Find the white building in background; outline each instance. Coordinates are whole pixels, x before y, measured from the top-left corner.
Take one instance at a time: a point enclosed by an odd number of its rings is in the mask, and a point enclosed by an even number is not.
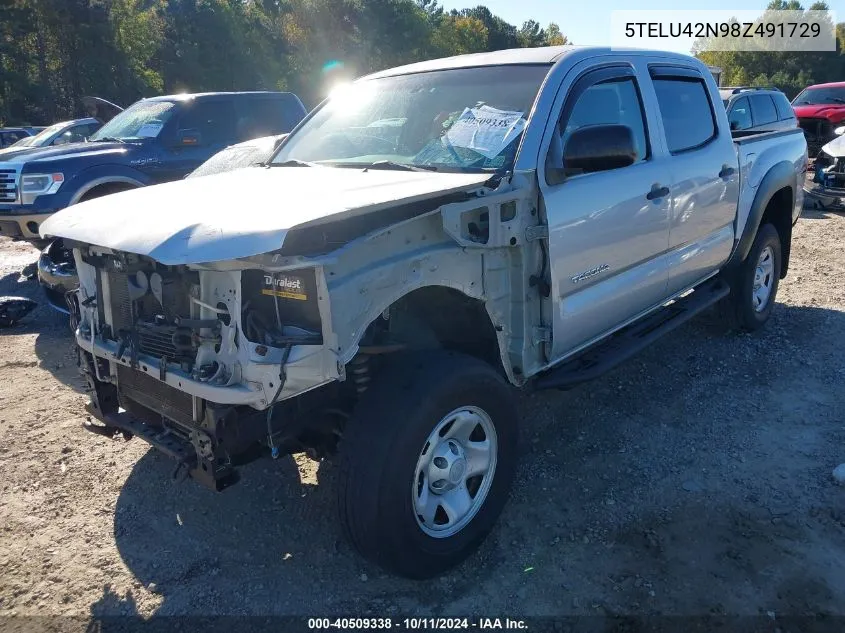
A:
[[[708,66],[708,68],[713,75],[715,79],[718,86],[721,86],[721,78],[722,70],[720,67],[712,66]]]

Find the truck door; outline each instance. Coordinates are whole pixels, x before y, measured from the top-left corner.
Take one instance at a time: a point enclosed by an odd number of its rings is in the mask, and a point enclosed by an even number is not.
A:
[[[187,103],[177,116],[174,124],[169,126],[168,145],[164,159],[156,168],[154,178],[158,181],[167,181],[181,179],[213,155],[236,141],[235,127],[236,123],[236,115],[233,101],[228,98],[198,100],[193,103]]]
[[[716,106],[721,107],[720,101],[715,101],[704,77],[696,68],[662,64],[649,66],[661,120],[660,129],[671,157],[672,185],[672,208],[669,232],[669,294],[677,293],[695,284],[718,268],[729,256],[733,243],[733,229],[739,194],[738,160],[729,127],[723,115],[717,117]]]
[[[637,73],[631,63],[618,63],[595,69],[575,67],[564,81],[544,137],[549,144],[544,166],[538,169],[541,194],[549,229],[553,339],[552,362],[598,339],[658,304],[666,297],[667,267],[661,256],[667,251],[670,176],[663,147],[653,142],[650,131],[655,124]],[[620,166],[612,160],[573,167],[576,132],[600,126],[627,127],[631,134],[634,152],[630,164]]]

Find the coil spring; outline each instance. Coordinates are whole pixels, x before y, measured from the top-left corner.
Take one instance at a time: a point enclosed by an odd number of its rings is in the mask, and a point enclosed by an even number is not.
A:
[[[371,380],[370,369],[370,355],[366,354],[359,354],[354,357],[350,363],[350,371],[357,394],[362,395],[367,389]]]

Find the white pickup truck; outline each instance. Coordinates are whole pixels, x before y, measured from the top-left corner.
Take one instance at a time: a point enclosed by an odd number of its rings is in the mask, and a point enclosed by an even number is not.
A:
[[[696,59],[663,52],[558,47],[504,51],[430,61],[376,73],[339,89],[292,132],[266,166],[119,193],[62,210],[42,225],[42,237],[62,237],[72,246],[80,279],[72,320],[100,431],[138,436],[174,457],[193,478],[220,490],[235,480],[237,465],[258,454],[306,451],[317,458],[338,451],[341,466],[338,486],[339,520],[359,552],[399,575],[431,577],[465,558],[489,532],[507,499],[515,468],[518,419],[514,387],[567,388],[605,372],[697,313],[716,305],[732,327],[752,331],[767,322],[788,269],[792,229],[800,214],[807,153],[801,130],[732,135],[711,73]]]

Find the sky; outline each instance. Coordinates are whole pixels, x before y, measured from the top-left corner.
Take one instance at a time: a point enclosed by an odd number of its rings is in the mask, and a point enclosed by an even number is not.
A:
[[[688,4],[674,0],[641,0],[637,2],[614,0],[605,0],[594,3],[586,3],[581,0],[439,0],[439,4],[448,10],[472,7],[481,4],[487,6],[492,13],[519,27],[525,20],[534,19],[545,27],[550,21],[560,25],[561,32],[576,44],[591,45],[610,45],[611,12],[615,10],[670,10],[687,9],[762,10],[768,4],[768,0],[708,0],[695,4]],[[845,21],[845,0],[826,0],[837,21]],[[802,0],[802,5],[808,7],[814,0]],[[677,51],[670,43],[665,48]]]

